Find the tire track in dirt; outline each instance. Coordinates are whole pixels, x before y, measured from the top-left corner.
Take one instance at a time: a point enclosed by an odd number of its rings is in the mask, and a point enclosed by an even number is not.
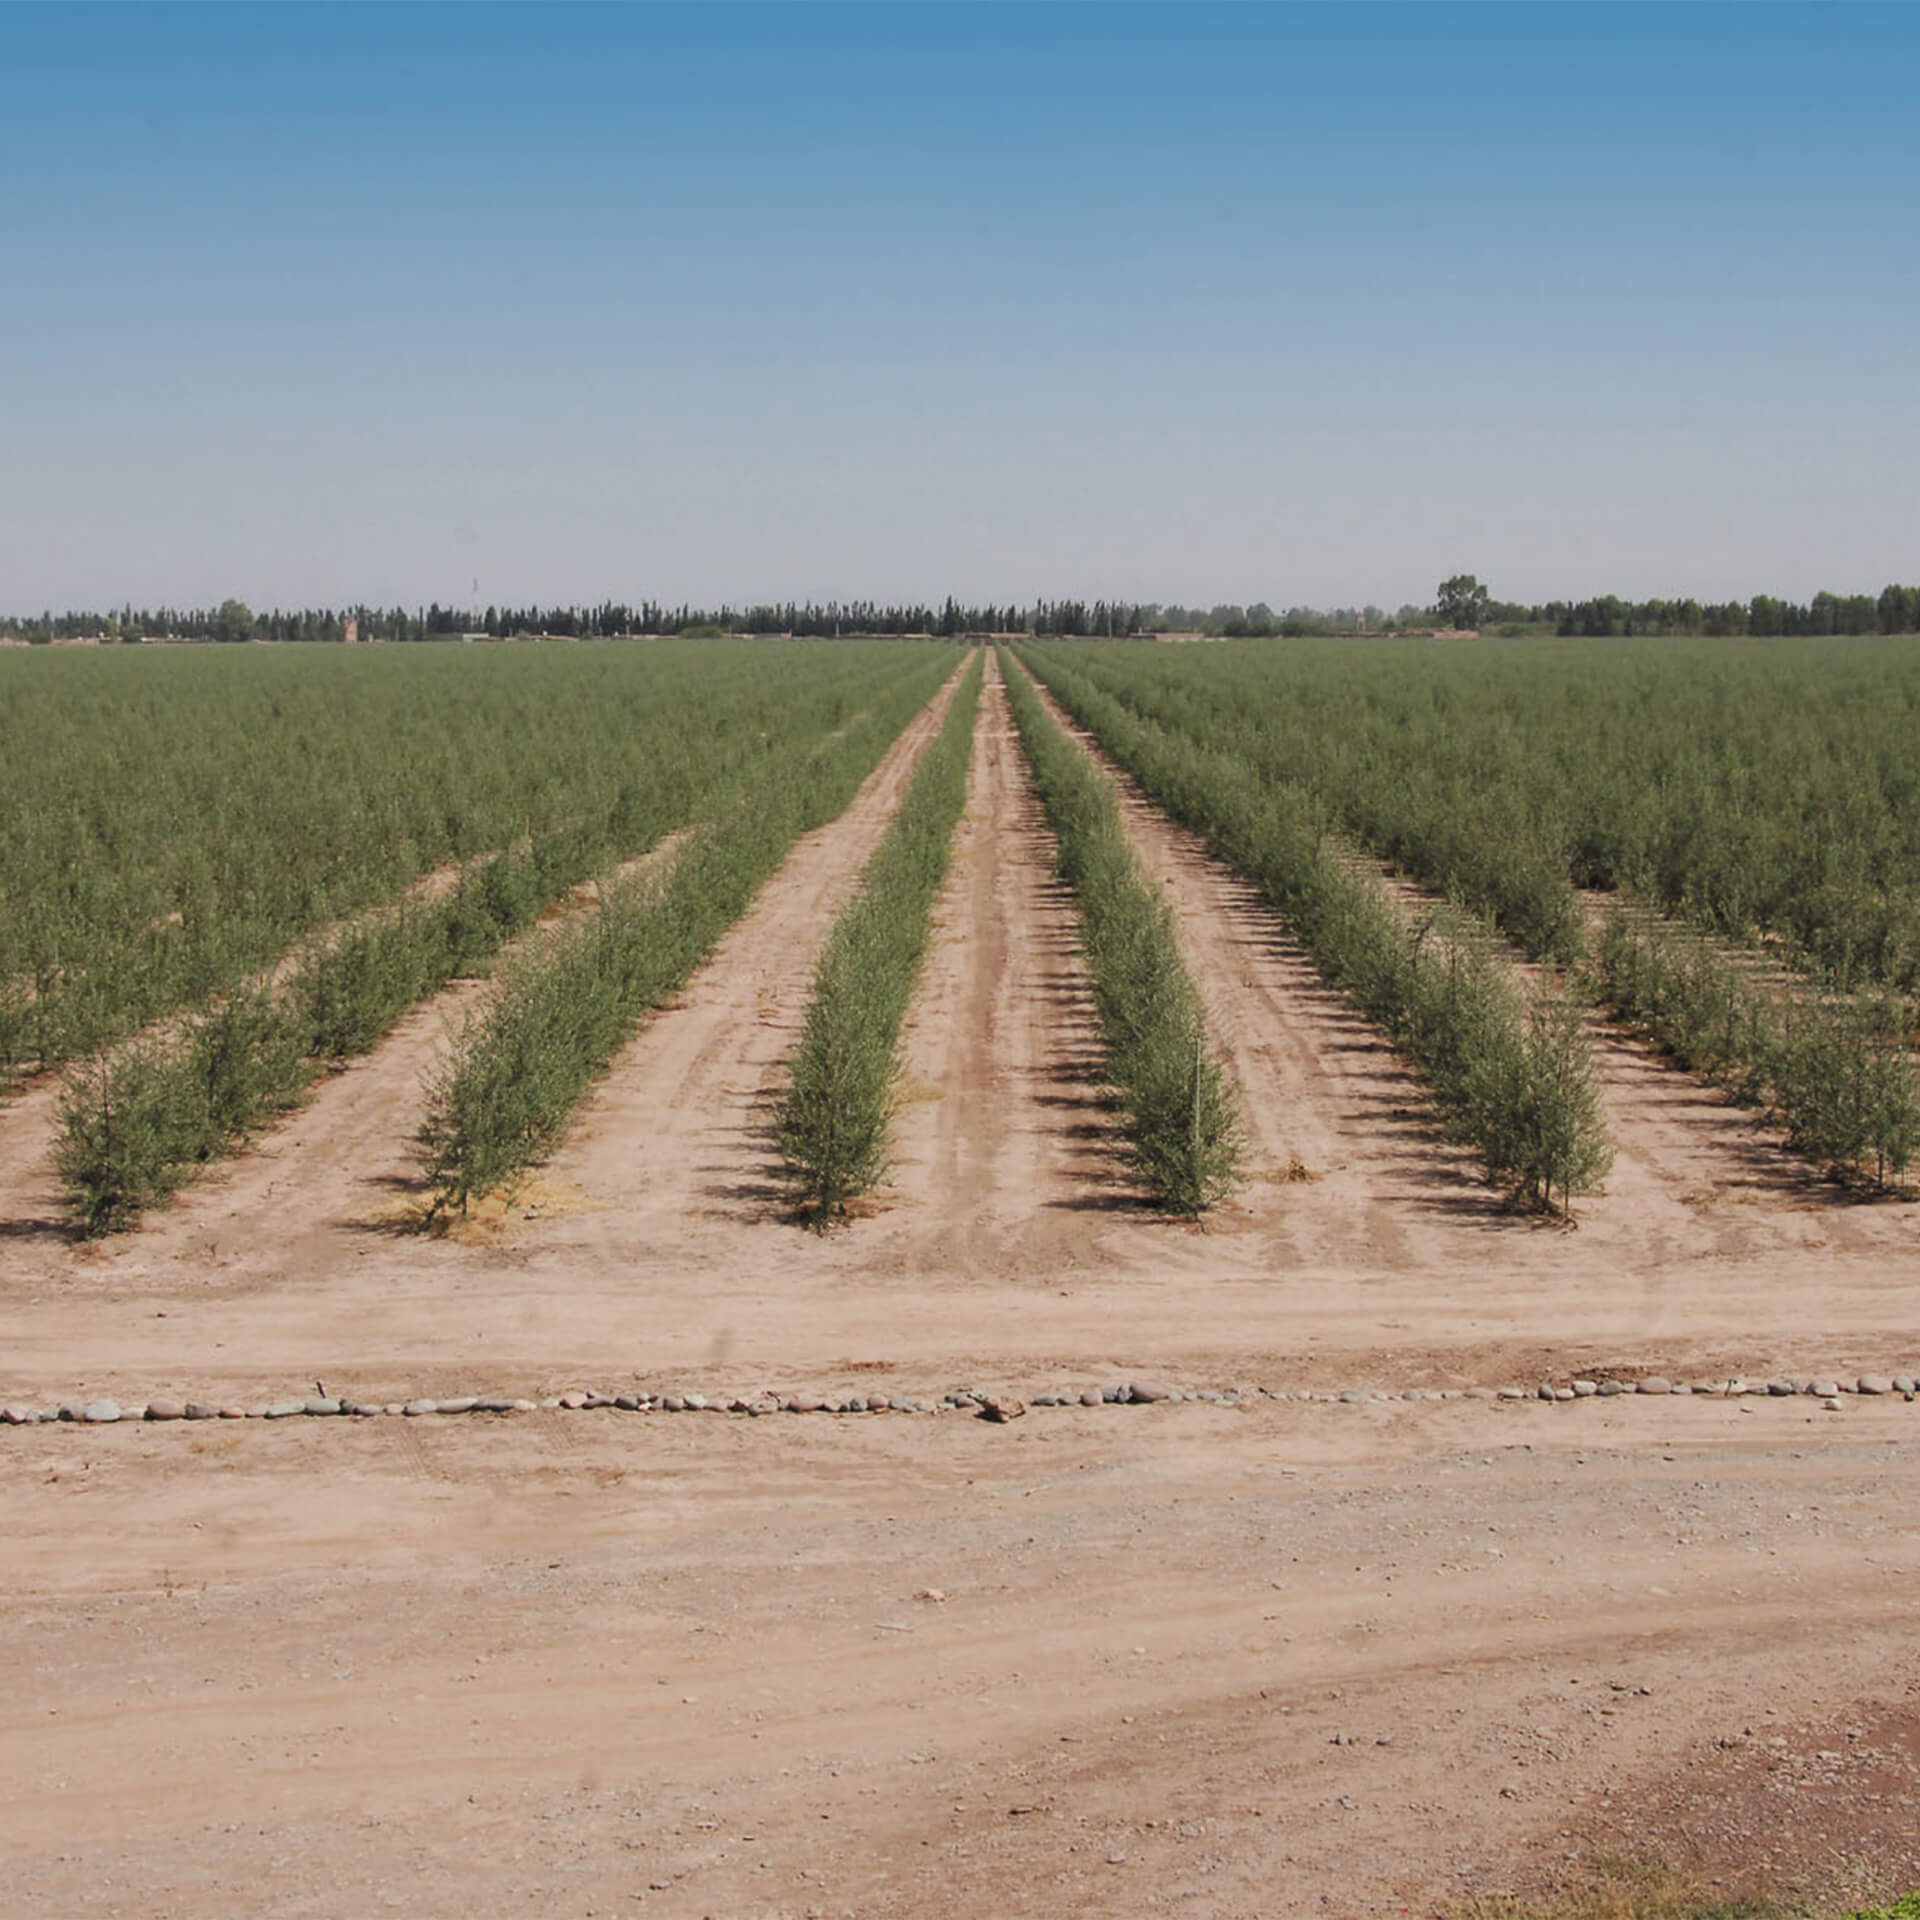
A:
[[[1209,1037],[1241,1087],[1250,1183],[1217,1216],[1218,1225],[1256,1228],[1267,1237],[1280,1265],[1366,1264],[1389,1272],[1409,1265],[1411,1239],[1431,1227],[1434,1217],[1493,1223],[1498,1210],[1465,1154],[1445,1141],[1420,1082],[1408,1064],[1318,976],[1308,955],[1251,885],[1211,855],[1202,839],[1163,814],[1085,729],[1036,681],[1049,713],[1114,783],[1130,843],[1143,871],[1171,905],[1183,954],[1207,1008]]]
[[[557,1188],[579,1191],[594,1215],[564,1223],[563,1239],[584,1235],[600,1245],[611,1231],[625,1247],[685,1241],[704,1265],[715,1261],[726,1239],[725,1225],[780,1218],[785,1191],[767,1134],[770,1109],[804,1020],[817,961],[831,927],[894,816],[922,754],[938,733],[958,684],[958,670],[896,740],[839,818],[803,837],[680,995],[657,1012],[618,1058],[545,1171]]]
[[[214,1165],[144,1224],[136,1238],[143,1254],[209,1262],[266,1253],[277,1263],[303,1264],[336,1238],[341,1258],[369,1227],[405,1216],[422,1194],[412,1147],[432,1080],[463,1020],[483,1004],[504,966],[534,950],[558,926],[592,909],[601,896],[600,882],[588,879],[542,913],[536,925],[500,950],[489,975],[458,979],[409,1010],[370,1052],[315,1080],[303,1105],[266,1127],[242,1155]],[[45,1108],[38,1131],[8,1137],[8,1153],[0,1158],[0,1236],[63,1245],[68,1233],[51,1155],[60,1081],[55,1075],[32,1096]],[[621,882],[664,871],[691,831],[682,828],[620,865],[615,878]]]
[[[1103,1096],[1093,1004],[1070,892],[1054,876],[1054,841],[1020,749],[997,660],[989,653],[969,780],[969,795],[935,913],[928,959],[903,1032],[903,1104],[893,1132],[894,1167],[884,1231],[900,1267],[921,1274],[1021,1273],[1076,1265],[1093,1218],[1132,1210],[1140,1197],[1121,1164],[1123,1142]]]

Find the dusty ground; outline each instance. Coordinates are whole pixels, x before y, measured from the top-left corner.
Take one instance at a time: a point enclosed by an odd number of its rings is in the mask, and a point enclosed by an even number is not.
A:
[[[1391,1911],[1539,1875],[1589,1842],[1642,1833],[1726,1872],[1766,1847],[1777,1871],[1916,1880],[1920,1408],[1895,1400],[1487,1402],[1310,1404],[1037,1410],[1025,1419],[574,1415],[2,1430],[0,1912],[892,1914],[1158,1909],[1217,1915]],[[1154,1217],[1131,1192],[1098,1091],[1073,920],[995,681],[976,738],[970,797],[911,1029],[896,1179],[868,1219],[824,1239],[788,1225],[761,1129],[821,941],[932,732],[926,715],[841,820],[803,843],[686,995],[640,1033],[524,1203],[481,1231],[437,1241],[399,1232],[422,1081],[461,993],[422,1011],[250,1156],[105,1252],[59,1238],[27,1101],[0,1115],[0,1399],[361,1395],[683,1383],[727,1390],[1092,1385],[1149,1372],[1197,1385],[1416,1386],[1536,1379],[1610,1365],[1674,1373],[1905,1370],[1920,1362],[1920,1211],[1839,1204],[1700,1086],[1623,1043],[1603,1063],[1620,1168],[1572,1232],[1505,1217],[1435,1135],[1415,1086],[1235,883],[1132,802],[1139,852],[1166,889],[1247,1101],[1257,1179],[1205,1234]]]

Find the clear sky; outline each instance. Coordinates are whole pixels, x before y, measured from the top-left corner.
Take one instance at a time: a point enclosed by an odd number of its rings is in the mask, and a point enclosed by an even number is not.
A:
[[[241,597],[257,605],[373,601],[1095,594],[1159,600],[1399,604],[1468,569],[1506,596],[1869,590],[1920,571],[1920,5],[874,6],[30,6],[0,10],[0,610]]]

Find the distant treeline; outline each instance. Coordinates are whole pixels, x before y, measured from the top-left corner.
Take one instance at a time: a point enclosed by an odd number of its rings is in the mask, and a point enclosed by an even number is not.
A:
[[[995,634],[1124,636],[1154,630],[1158,607],[1097,600],[1039,600],[1031,605],[963,605],[950,597],[941,606],[863,601],[706,608],[608,602],[590,606],[489,606],[485,609],[369,607],[258,612],[232,599],[213,609],[133,608],[0,619],[0,635],[40,643],[79,638],[302,642],[341,642],[351,629],[362,641],[415,642],[471,635],[497,639],[523,635],[593,638],[751,633],[817,637]]]
[[[1691,599],[1632,601],[1609,595],[1573,603],[1555,602],[1533,611],[1535,620],[1551,621],[1560,635],[1597,637],[1644,634],[1807,636],[1909,633],[1920,627],[1920,587],[1889,585],[1878,594],[1837,595],[1820,591],[1805,605],[1762,594],[1748,600],[1704,604]]]
[[[411,642],[467,636],[503,639],[528,634],[580,639],[742,633],[820,637],[992,634],[1036,637],[1120,637],[1159,632],[1195,632],[1228,638],[1352,634],[1431,626],[1543,631],[1578,637],[1677,636],[1821,636],[1920,632],[1920,586],[1887,585],[1878,595],[1817,593],[1804,604],[1764,594],[1723,602],[1655,598],[1637,601],[1614,595],[1531,604],[1496,600],[1469,575],[1444,584],[1435,606],[1275,609],[1263,602],[1192,607],[1175,604],[1070,599],[1001,604],[841,602],[703,607],[606,601],[592,606],[385,607],[255,611],[233,599],[214,609],[139,608],[0,618],[0,637],[43,644],[65,639],[341,642],[351,632],[362,641]]]

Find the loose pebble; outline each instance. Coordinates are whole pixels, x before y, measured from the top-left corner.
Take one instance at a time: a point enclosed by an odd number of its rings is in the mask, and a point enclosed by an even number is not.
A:
[[[476,1403],[475,1396],[461,1396],[446,1400],[442,1400],[437,1403],[437,1411],[442,1414],[464,1414],[474,1410]]]
[[[1576,1398],[1594,1397],[1598,1391],[1598,1383],[1587,1379],[1576,1379],[1572,1384],[1572,1392]]]
[[[431,1398],[420,1398],[405,1403],[402,1409],[403,1414],[408,1417],[418,1417],[434,1414],[438,1409],[438,1402]]]
[[[122,1420],[122,1410],[118,1403],[109,1397],[85,1403],[80,1414],[81,1421],[88,1424],[111,1424]]]
[[[308,1417],[320,1417],[339,1416],[342,1411],[342,1402],[335,1397],[318,1396],[306,1400],[303,1410]]]
[[[157,1422],[169,1422],[182,1419],[186,1416],[185,1406],[179,1400],[163,1396],[150,1399],[146,1409],[146,1420]]]
[[[1170,1397],[1172,1389],[1165,1384],[1157,1381],[1134,1381],[1130,1387],[1130,1401],[1135,1404],[1151,1404],[1164,1401]]]
[[[1638,1383],[1638,1392],[1647,1395],[1660,1395],[1671,1394],[1673,1390],[1672,1383],[1663,1376],[1648,1376]]]
[[[1876,1396],[1890,1394],[1895,1390],[1893,1379],[1885,1376],[1870,1375],[1858,1377],[1857,1390],[1860,1394]]]

